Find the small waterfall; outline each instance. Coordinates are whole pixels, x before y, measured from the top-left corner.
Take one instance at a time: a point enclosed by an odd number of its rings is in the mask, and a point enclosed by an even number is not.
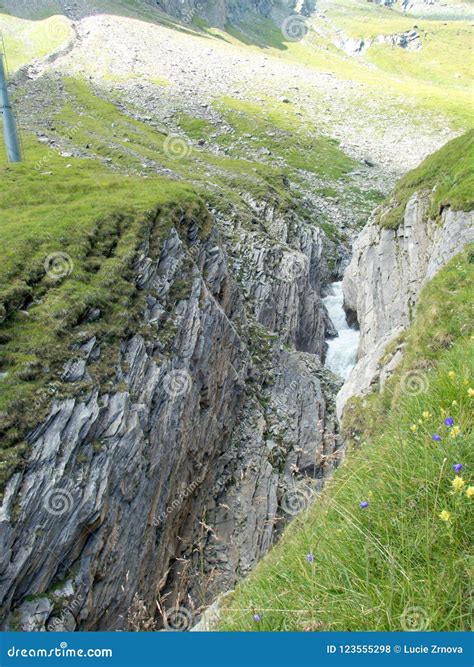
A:
[[[355,366],[359,336],[359,331],[351,327],[347,324],[345,312],[343,306],[343,300],[342,281],[331,283],[328,294],[323,300],[329,314],[331,320],[338,333],[336,338],[328,340],[328,349],[326,357],[326,366],[335,373],[345,379],[347,378],[351,370]]]

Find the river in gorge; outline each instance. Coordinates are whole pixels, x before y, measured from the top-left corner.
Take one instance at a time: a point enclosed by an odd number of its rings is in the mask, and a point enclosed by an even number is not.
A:
[[[343,300],[342,281],[335,282],[330,285],[328,294],[323,300],[328,312],[330,318],[339,336],[327,341],[328,345],[328,349],[326,357],[326,366],[335,373],[344,379],[346,379],[355,365],[359,338],[359,331],[349,326],[346,319],[346,315],[343,306]]]

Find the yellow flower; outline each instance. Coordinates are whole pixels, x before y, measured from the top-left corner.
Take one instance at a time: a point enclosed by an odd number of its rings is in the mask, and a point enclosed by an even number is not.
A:
[[[456,400],[453,400],[452,402],[452,406],[457,406],[458,404]]]
[[[474,486],[469,486],[466,490],[466,495],[469,499],[470,498],[474,496]]]
[[[473,396],[474,398],[474,388],[469,387],[468,390],[468,396],[472,398]]]
[[[371,491],[369,491],[367,495],[368,495],[369,498],[372,498],[373,496],[373,492]]]
[[[455,438],[460,435],[460,430],[459,426],[455,425],[450,430],[449,434],[451,438]]]
[[[464,487],[465,483],[464,479],[459,476],[457,476],[453,479],[452,484],[453,488],[456,492],[460,490]]]
[[[444,510],[439,514],[439,518],[444,521],[447,522],[451,519],[451,514],[449,511],[445,510]]]
[[[428,419],[432,416],[430,412],[428,411],[423,411],[422,416],[424,419]]]
[[[456,373],[453,371],[449,371],[448,374],[448,376],[452,379],[456,377]]]
[[[416,432],[418,428],[416,424],[414,424],[410,426],[410,430],[413,432]]]

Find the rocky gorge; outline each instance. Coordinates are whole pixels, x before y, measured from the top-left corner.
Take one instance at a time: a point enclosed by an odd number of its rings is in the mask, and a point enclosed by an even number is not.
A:
[[[301,510],[338,460],[340,441],[337,433],[334,396],[340,381],[323,367],[325,336],[333,331],[319,294],[329,275],[323,258],[324,238],[300,222],[293,240],[299,251],[286,251],[245,243],[255,253],[232,270],[215,225],[206,239],[199,239],[200,216],[179,220],[181,236],[174,227],[157,257],[145,241],[136,264],[136,285],[146,298],[143,320],[153,331],[145,337],[137,332],[122,344],[113,390],[105,394],[91,380],[87,366],[101,361],[101,345],[94,339],[83,341],[65,372],[66,382],[87,384],[80,397],[54,402],[47,420],[27,436],[32,451],[24,470],[13,475],[6,488],[2,507],[3,609],[13,611],[2,618],[4,624],[25,630],[64,629],[125,629],[135,595],[151,610],[158,592],[165,620],[168,609],[184,606],[193,616],[218,592],[233,587],[238,572],[244,576],[270,547],[289,518]],[[266,219],[288,233],[288,221],[267,208]],[[166,352],[162,333],[171,327],[171,344]],[[189,294],[176,296],[177,283],[189,285]],[[245,301],[254,304],[251,325],[247,318]],[[240,288],[232,274],[236,269],[244,275]],[[20,602],[26,593],[35,599]]]
[[[48,419],[27,436],[32,452],[24,470],[15,474],[6,487],[2,509],[3,599],[4,625],[25,630],[127,629],[129,610],[137,597],[151,610],[158,594],[164,623],[189,626],[218,593],[231,589],[271,547],[287,521],[305,507],[340,460],[342,452],[335,411],[335,397],[342,382],[324,367],[325,339],[335,333],[320,297],[331,276],[324,263],[325,241],[299,221],[297,236],[291,240],[298,250],[285,252],[244,242],[254,253],[232,269],[215,224],[207,238],[199,239],[200,216],[180,219],[179,233],[174,227],[156,257],[146,240],[136,264],[136,286],[145,296],[143,319],[156,334],[135,334],[123,341],[113,390],[105,394],[88,379],[88,365],[99,361],[102,347],[93,339],[83,342],[65,373],[69,382],[90,384],[83,396],[53,403]],[[425,223],[426,206],[417,194],[407,206],[403,228],[393,233],[370,222],[358,239],[343,281],[346,307],[356,314],[362,330],[357,364],[338,396],[339,414],[347,397],[367,391],[381,371],[375,371],[387,344],[407,326],[422,284],[474,237],[472,214],[445,212],[441,226]],[[169,322],[170,301],[179,281],[189,283],[189,294],[175,300],[171,346],[166,349],[162,333]],[[287,222],[268,209],[266,219],[288,233]],[[245,278],[238,283],[233,275],[236,269]],[[184,621],[173,610],[186,610]],[[246,304],[253,304],[250,324]]]

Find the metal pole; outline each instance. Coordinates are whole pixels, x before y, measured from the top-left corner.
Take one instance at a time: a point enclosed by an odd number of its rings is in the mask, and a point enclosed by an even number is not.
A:
[[[15,118],[13,112],[9,96],[6,77],[6,71],[4,65],[4,54],[0,52],[0,108],[3,114],[3,123],[5,142],[7,150],[7,154],[9,162],[21,162],[22,157],[21,152]]]

